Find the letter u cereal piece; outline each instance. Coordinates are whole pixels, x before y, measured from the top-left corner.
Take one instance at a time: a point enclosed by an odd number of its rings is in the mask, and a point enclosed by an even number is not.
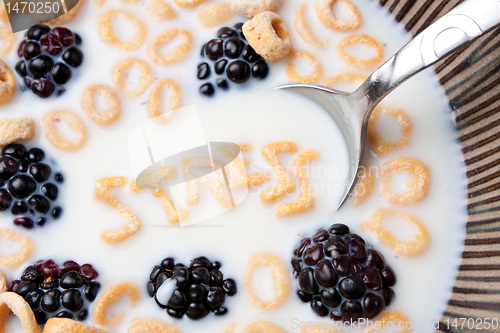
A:
[[[108,320],[108,311],[111,306],[116,303],[125,296],[128,298],[133,306],[137,305],[140,299],[141,291],[137,286],[131,283],[121,283],[113,286],[106,290],[100,297],[95,305],[93,313],[95,324],[106,326],[112,326],[122,322],[124,318],[124,314],[117,314],[113,315]]]
[[[280,60],[289,54],[292,48],[292,44],[288,28],[285,22],[281,19],[279,15],[273,12],[267,11],[254,16],[252,19],[245,22],[242,28],[243,33],[249,43],[256,52],[267,60],[272,61]]]

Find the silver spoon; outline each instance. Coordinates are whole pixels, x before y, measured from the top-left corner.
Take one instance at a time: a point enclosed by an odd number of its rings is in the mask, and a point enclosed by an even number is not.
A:
[[[350,162],[347,185],[337,210],[344,202],[355,183],[357,172],[363,157],[368,120],[375,106],[388,94],[407,79],[451,53],[461,45],[472,40],[498,25],[500,21],[500,0],[466,0],[416,36],[368,77],[366,81],[353,93],[348,93],[321,86],[309,84],[290,84],[277,87],[279,89],[289,89],[304,95],[319,103],[333,118],[339,126],[347,143]]]

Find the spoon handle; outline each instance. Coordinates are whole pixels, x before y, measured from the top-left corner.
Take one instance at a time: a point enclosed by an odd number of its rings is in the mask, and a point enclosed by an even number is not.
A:
[[[368,98],[368,114],[364,115],[366,120],[372,109],[391,91],[407,79],[451,52],[461,45],[481,35],[492,28],[500,24],[500,0],[466,0],[447,14],[428,27],[414,38],[376,70],[357,91]]]

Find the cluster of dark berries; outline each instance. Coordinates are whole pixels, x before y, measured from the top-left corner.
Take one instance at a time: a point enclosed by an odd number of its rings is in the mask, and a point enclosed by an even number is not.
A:
[[[147,284],[147,289],[150,296],[154,298],[157,304],[162,308],[171,316],[175,318],[182,318],[184,314],[191,319],[200,319],[206,316],[211,312],[216,315],[224,315],[228,310],[223,305],[226,296],[232,296],[236,294],[237,288],[235,281],[231,279],[224,279],[223,274],[220,270],[221,264],[218,262],[212,262],[205,257],[198,257],[193,260],[188,267],[181,263],[175,263],[174,258],[167,258],[163,260],[160,265],[154,267],[150,275],[150,280]]]
[[[20,279],[12,282],[11,291],[16,293],[23,297],[33,310],[37,321],[41,325],[45,324],[47,320],[53,317],[68,318],[81,321],[85,320],[88,316],[88,312],[87,303],[94,301],[96,298],[101,286],[96,280],[98,276],[97,271],[89,264],[80,265],[73,261],[66,261],[60,268],[54,261],[50,259],[39,261],[25,269]]]
[[[62,211],[61,207],[55,205],[59,190],[56,183],[63,183],[63,177],[61,173],[53,173],[51,167],[47,164],[42,162],[45,158],[45,154],[43,150],[39,148],[32,148],[28,150],[23,144],[11,144],[6,146],[1,150],[0,161],[0,212],[9,210],[15,216],[13,222],[17,225],[30,229],[36,226],[42,226],[51,218],[55,219],[60,217]]]
[[[302,240],[298,248],[294,250],[294,257],[291,262],[295,276],[298,280],[300,288],[297,292],[298,297],[304,302],[309,302],[313,311],[320,316],[330,315],[331,319],[353,322],[361,318],[373,318],[391,303],[395,293],[391,288],[396,282],[395,274],[390,267],[386,265],[383,256],[378,252],[366,246],[364,241],[359,235],[350,233],[349,228],[343,224],[333,224],[329,230],[319,229],[314,236]]]
[[[72,75],[71,67],[75,68],[80,66],[83,61],[83,53],[78,47],[81,43],[81,38],[70,30],[64,27],[56,27],[52,29],[45,25],[35,25],[28,30],[24,39],[21,43],[18,49],[18,56],[21,58],[15,66],[16,71],[24,80],[26,87],[34,93],[42,98],[46,98],[52,95],[57,87],[60,94],[64,91],[63,85],[69,81]]]
[[[204,44],[201,54],[205,60],[198,65],[197,78],[200,80],[208,80],[213,81],[202,84],[199,89],[200,93],[207,96],[212,96],[215,92],[215,87],[225,90],[229,89],[229,84],[226,78],[235,83],[240,84],[245,83],[251,77],[258,79],[264,79],[268,74],[269,68],[267,62],[259,55],[254,50],[247,42],[241,30],[243,23],[238,23],[233,26],[233,28],[227,27],[220,28],[217,33],[217,38],[211,40]],[[215,81],[211,80],[214,72]]]

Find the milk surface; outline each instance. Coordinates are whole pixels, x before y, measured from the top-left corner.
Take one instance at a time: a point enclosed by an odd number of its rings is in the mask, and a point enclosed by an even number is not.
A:
[[[404,109],[413,123],[410,145],[378,158],[368,145],[364,163],[379,172],[382,164],[400,156],[417,158],[427,165],[432,176],[427,198],[409,207],[395,207],[380,196],[378,179],[373,195],[363,204],[355,208],[349,201],[336,211],[345,184],[348,164],[347,149],[338,126],[319,106],[293,93],[273,90],[280,84],[288,83],[285,72],[287,60],[270,64],[269,78],[237,87],[233,84],[228,92],[217,91],[214,98],[204,98],[197,93],[200,82],[196,78],[196,65],[200,62],[199,53],[202,44],[215,36],[217,29],[205,29],[198,22],[195,11],[175,7],[179,18],[163,23],[154,23],[147,19],[146,2],[128,4],[109,1],[100,9],[88,0],[76,19],[67,26],[82,36],[85,59],[80,72],[72,78],[67,91],[60,97],[42,101],[28,92],[19,93],[11,104],[0,108],[2,117],[31,116],[37,121],[37,135],[27,146],[40,146],[56,160],[67,181],[60,190],[64,212],[62,218],[36,230],[16,230],[35,239],[36,251],[30,261],[17,270],[3,270],[10,281],[20,276],[24,267],[35,260],[52,258],[61,263],[71,259],[81,264],[90,262],[100,273],[101,293],[113,284],[126,281],[136,283],[143,292],[140,304],[134,307],[120,306],[126,317],[122,324],[106,329],[110,332],[126,332],[132,318],[156,318],[173,324],[182,332],[220,332],[234,322],[238,331],[253,321],[270,320],[288,332],[298,332],[307,326],[322,324],[335,329],[335,322],[319,317],[294,295],[299,283],[292,279],[293,288],[285,304],[276,310],[266,311],[255,308],[249,301],[243,284],[248,259],[258,252],[272,252],[287,264],[302,236],[311,236],[320,227],[328,228],[332,223],[345,223],[382,253],[397,275],[396,298],[387,310],[400,310],[409,317],[414,332],[430,332],[443,310],[452,285],[458,260],[465,219],[465,181],[462,156],[457,143],[446,99],[431,71],[421,73],[390,94],[381,104]],[[244,201],[226,213],[187,227],[170,225],[161,204],[148,189],[134,194],[128,187],[112,189],[118,199],[137,214],[144,228],[129,240],[117,245],[106,244],[100,237],[101,232],[120,228],[126,222],[119,213],[93,197],[96,179],[111,176],[125,176],[134,181],[128,146],[129,134],[149,119],[146,106],[152,87],[139,97],[130,100],[120,93],[123,113],[116,123],[102,128],[86,118],[81,108],[81,97],[84,89],[92,84],[103,83],[112,86],[111,69],[116,62],[133,56],[144,58],[153,68],[155,79],[174,78],[183,88],[183,105],[193,105],[198,109],[206,140],[251,144],[254,150],[243,155],[251,163],[246,172],[273,172],[261,153],[265,144],[280,141],[295,141],[299,154],[309,149],[316,149],[321,157],[306,166],[310,187],[314,189],[315,209],[300,215],[278,219],[274,214],[277,204],[296,201],[297,193],[281,198],[274,204],[263,204],[259,192],[276,184],[276,178],[250,191]],[[199,321],[171,319],[147,294],[146,285],[152,268],[169,255],[183,264],[200,255],[220,261],[225,278],[232,277],[238,284],[238,295],[225,298],[229,313],[218,318],[211,315]],[[122,52],[100,40],[96,29],[99,17],[106,9],[121,8],[134,13],[148,28],[148,41],[167,28],[186,28],[194,34],[193,48],[184,63],[163,67],[154,65],[146,55],[145,46],[137,51]],[[389,247],[378,243],[372,235],[361,230],[360,226],[379,208],[390,208],[416,217],[429,229],[431,244],[427,251],[415,257],[397,256]],[[305,49],[314,54],[324,67],[323,79],[348,70],[368,75],[370,71],[361,71],[344,64],[336,55],[336,45],[352,32],[333,32],[316,22],[313,4],[309,2],[307,17],[312,27],[329,45],[323,49],[311,49],[293,30],[293,14],[300,1],[288,0],[279,12],[290,28],[295,49]],[[78,113],[87,127],[89,138],[83,149],[71,153],[58,151],[44,138],[40,124],[46,112],[61,108]],[[352,0],[362,12],[364,24],[356,33],[367,33],[384,46],[385,60],[410,39],[374,2]],[[256,279],[264,290],[272,290],[268,272],[258,272]],[[381,127],[398,134],[399,128],[392,120],[381,117]],[[200,188],[200,205],[214,199],[208,189]],[[412,230],[394,223],[387,226],[410,238]],[[279,155],[284,166],[289,167],[298,154],[283,154]],[[9,214],[1,214],[0,221],[1,228],[13,228]],[[13,68],[16,62],[15,51],[5,61]],[[122,32],[133,31],[122,23],[118,25]],[[361,331],[364,327],[341,328],[347,331]],[[356,51],[370,55],[370,50],[360,49]],[[242,21],[240,16],[226,25]],[[90,317],[85,323],[94,325]]]

